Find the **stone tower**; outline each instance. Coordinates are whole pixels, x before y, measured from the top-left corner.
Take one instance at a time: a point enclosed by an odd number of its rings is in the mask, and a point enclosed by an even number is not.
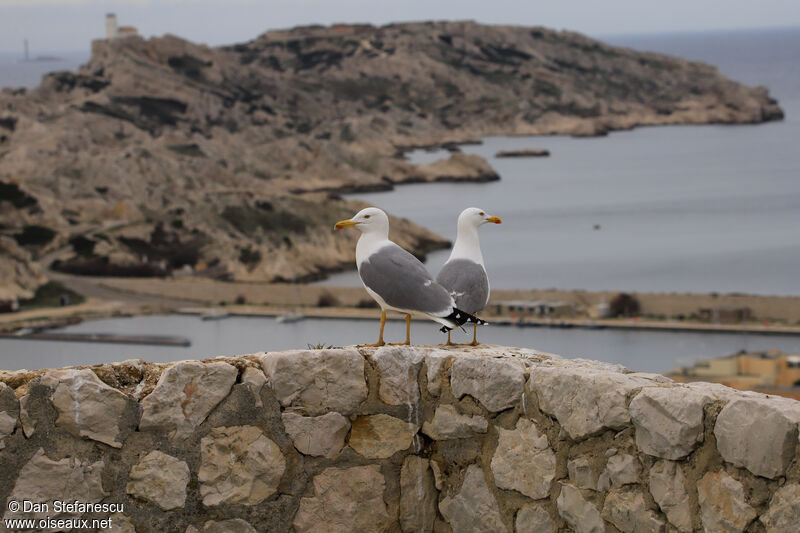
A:
[[[107,13],[105,20],[106,40],[114,40],[117,36],[117,21],[115,13]]]

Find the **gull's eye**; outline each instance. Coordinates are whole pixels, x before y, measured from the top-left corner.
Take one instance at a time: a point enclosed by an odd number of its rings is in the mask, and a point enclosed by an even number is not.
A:
[[[479,215],[480,216],[485,216],[485,213],[484,212],[480,212]]]
[[[364,215],[365,220],[366,219],[368,219],[372,216],[370,215]]]

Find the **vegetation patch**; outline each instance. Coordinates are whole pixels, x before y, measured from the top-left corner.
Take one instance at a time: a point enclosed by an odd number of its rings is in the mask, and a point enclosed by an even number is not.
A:
[[[168,149],[185,156],[194,157],[206,157],[206,155],[195,142],[190,144],[175,145],[167,146]]]
[[[13,183],[8,183],[0,181],[0,202],[10,202],[15,208],[22,208],[37,205],[37,199],[21,190],[17,184]]]
[[[82,303],[86,300],[82,295],[64,286],[60,283],[55,281],[50,281],[39,287],[32,298],[19,301],[21,310],[29,309],[53,307],[68,305],[77,305]]]
[[[306,222],[301,218],[290,212],[279,209],[269,210],[261,209],[247,205],[227,206],[220,215],[239,232],[246,235],[252,235],[259,229],[267,233],[283,234],[288,233],[299,233],[304,234],[306,230]]]
[[[35,225],[30,225],[24,227],[21,233],[15,234],[14,237],[18,244],[22,246],[43,246],[51,242],[56,235],[55,231],[47,227]]]
[[[151,263],[121,264],[110,263],[108,257],[93,257],[91,258],[75,258],[64,261],[57,260],[52,265],[52,269],[62,272],[78,275],[108,277],[164,277],[169,273],[158,265]]]

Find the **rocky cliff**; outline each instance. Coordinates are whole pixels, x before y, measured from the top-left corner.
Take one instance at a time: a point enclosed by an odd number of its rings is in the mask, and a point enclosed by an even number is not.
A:
[[[61,270],[98,275],[161,275],[183,267],[202,274],[247,280],[310,279],[353,262],[352,235],[332,235],[329,224],[352,213],[360,206],[328,195],[340,191],[390,188],[400,182],[443,180],[489,180],[499,178],[482,159],[455,154],[448,163],[416,168],[402,159],[402,151],[414,146],[448,144],[490,134],[553,134],[593,135],[638,125],[704,123],[750,123],[779,119],[783,113],[764,88],[749,88],[722,77],[712,66],[609,46],[577,34],[537,28],[485,26],[470,22],[298,28],[269,32],[241,45],[210,49],[172,36],[93,42],[91,61],[76,72],[59,72],[45,76],[39,89],[2,91],[0,99],[0,232],[16,239],[34,258],[48,262],[58,256]],[[410,223],[397,224],[396,238],[418,253],[447,245],[446,241]]]
[[[114,531],[245,532],[321,531],[362,532],[401,531],[508,532],[792,531],[800,521],[800,453],[798,449],[799,402],[702,383],[677,384],[662,376],[631,372],[614,364],[569,359],[525,349],[486,346],[476,348],[396,347],[278,352],[158,365],[136,360],[85,368],[0,373],[0,498],[6,518],[113,520]],[[52,501],[108,505],[89,514],[75,508],[55,512]],[[16,512],[16,503],[27,500],[52,506]]]

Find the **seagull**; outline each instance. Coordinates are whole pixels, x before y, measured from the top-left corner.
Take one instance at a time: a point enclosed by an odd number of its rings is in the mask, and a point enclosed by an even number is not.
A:
[[[477,227],[487,223],[501,224],[502,220],[498,217],[489,215],[482,209],[471,207],[461,212],[458,218],[457,227],[457,237],[449,259],[442,268],[435,281],[445,287],[453,298],[458,308],[473,315],[484,309],[489,299],[490,290],[489,283],[479,242]],[[474,326],[473,341],[469,344],[474,346],[479,344],[476,338],[477,328]],[[449,330],[447,345],[451,345]]]
[[[381,307],[380,331],[378,342],[364,346],[384,346],[383,334],[387,310],[394,310],[406,314],[406,340],[399,345],[410,345],[410,323],[412,315],[422,316],[443,325],[440,331],[446,332],[467,322],[482,324],[486,322],[456,308],[454,300],[447,290],[435,281],[419,260],[406,250],[389,240],[389,219],[385,212],[372,206],[359,211],[354,217],[336,223],[333,229],[338,230],[348,227],[356,227],[361,233],[356,248],[356,261],[360,277],[367,292]]]

